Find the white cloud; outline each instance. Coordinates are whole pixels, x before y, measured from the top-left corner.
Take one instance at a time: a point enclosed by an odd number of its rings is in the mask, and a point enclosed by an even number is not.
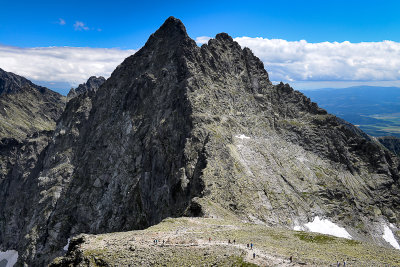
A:
[[[400,43],[390,41],[351,43],[347,41],[343,42],[332,42],[310,43],[304,40],[296,41],[288,41],[280,39],[268,39],[259,37],[255,38],[247,37],[238,37],[233,39],[238,42],[242,47],[249,47],[264,63],[265,67],[269,73],[271,80],[288,82],[299,81],[365,81],[369,82],[376,81],[396,81],[400,80]],[[203,36],[196,38],[196,42],[200,44],[206,43],[211,37]]]
[[[400,43],[390,41],[351,43],[347,41],[341,43],[335,42],[309,43],[305,40],[290,42],[285,40],[243,37],[239,37],[234,39],[242,46],[249,47],[264,63],[266,68],[269,72],[272,80],[297,81],[394,81],[400,79]]]
[[[59,47],[51,47],[23,48],[0,45],[0,67],[6,71],[12,72],[33,80],[51,82],[68,82],[71,86],[75,86],[85,81],[92,75],[108,77],[115,68],[127,57],[135,53],[137,50],[128,50],[100,48]]]
[[[58,24],[61,25],[65,25],[66,23],[66,21],[64,19],[60,18],[59,19]]]
[[[84,23],[80,21],[76,21],[74,25],[73,25],[75,30],[78,31],[80,31],[85,30],[85,31],[89,30],[89,27],[86,26],[85,23]]]
[[[311,88],[334,87],[333,83],[339,84],[343,87],[355,85],[359,83],[374,85],[400,86],[400,43],[391,41],[355,43],[345,42],[340,43],[336,42],[310,43],[304,40],[292,42],[279,39],[273,39],[242,37],[234,38],[240,45],[249,47],[263,61],[272,81],[277,82],[281,81],[288,82],[300,88]],[[83,82],[91,75],[100,75],[108,77],[115,68],[128,56],[136,52],[133,50],[96,48],[54,47],[24,48],[5,46],[0,45],[0,68],[13,72],[33,80],[51,82],[67,82],[73,86]],[[195,39],[198,44],[207,43],[210,37],[203,36]],[[80,27],[87,27],[84,23],[76,25]]]
[[[213,38],[206,36],[199,36],[201,37],[197,37],[195,41],[197,41],[195,42],[201,45],[206,43],[211,39]]]

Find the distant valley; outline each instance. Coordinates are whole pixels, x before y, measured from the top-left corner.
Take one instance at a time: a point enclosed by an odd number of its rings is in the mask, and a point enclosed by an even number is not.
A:
[[[356,86],[358,87],[340,88],[326,88],[314,90],[302,90],[302,92],[314,102],[318,103],[319,106],[325,109],[329,112],[357,126],[368,134],[374,136],[393,136],[400,137],[400,88],[395,87]]]

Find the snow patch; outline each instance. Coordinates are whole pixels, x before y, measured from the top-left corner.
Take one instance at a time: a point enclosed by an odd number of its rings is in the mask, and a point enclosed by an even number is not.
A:
[[[295,227],[294,225],[294,230],[297,231],[301,231],[302,229],[302,227],[297,225]]]
[[[346,229],[335,224],[327,219],[320,220],[320,219],[317,215],[312,223],[311,221],[303,226],[307,227],[311,232],[318,232],[316,233],[326,234],[334,236],[339,237],[350,239],[352,239],[351,235],[346,231]]]
[[[14,266],[18,259],[18,252],[14,250],[8,250],[4,252],[1,252],[0,250],[0,263],[2,263],[5,259],[6,263],[5,267],[10,267]],[[3,264],[2,266],[4,266]]]
[[[243,140],[244,139],[250,139],[250,137],[246,136],[243,134],[239,135],[236,135],[235,137]]]
[[[389,243],[395,248],[400,250],[400,247],[391,230],[387,225],[384,225],[384,234],[382,235],[383,239]]]
[[[69,237],[67,243],[63,248],[64,251],[68,251],[70,240],[70,239]]]

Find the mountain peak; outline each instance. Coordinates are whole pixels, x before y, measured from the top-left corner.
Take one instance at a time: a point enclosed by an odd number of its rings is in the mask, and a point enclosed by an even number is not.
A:
[[[154,37],[162,38],[175,39],[179,39],[186,38],[188,37],[185,26],[184,25],[180,20],[176,18],[171,16],[166,20],[158,30],[154,33]]]
[[[228,34],[223,32],[218,34],[217,34],[215,38],[216,39],[218,40],[225,41],[233,42],[233,38]]]
[[[106,79],[105,78],[101,76],[97,77],[95,76],[91,76],[86,82],[81,84],[76,88],[71,88],[71,89],[67,96],[70,99],[75,97],[86,92],[91,91],[92,91],[96,92],[99,87],[104,83]]]

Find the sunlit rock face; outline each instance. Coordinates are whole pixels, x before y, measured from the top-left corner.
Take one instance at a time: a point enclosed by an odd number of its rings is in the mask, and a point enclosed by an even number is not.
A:
[[[391,246],[383,237],[382,223],[392,222],[393,230],[397,229],[400,217],[399,164],[398,159],[353,126],[329,114],[299,92],[284,84],[272,85],[261,61],[247,48],[243,49],[224,32],[200,47],[187,35],[184,25],[177,19],[170,17],[148,40],[144,47],[119,65],[108,80],[95,92],[89,91],[70,100],[51,135],[42,138],[35,146],[39,156],[30,161],[26,150],[18,148],[14,151],[19,157],[0,186],[0,250],[15,249],[19,252],[19,263],[40,266],[50,262],[55,256],[62,255],[69,238],[80,233],[101,233],[145,228],[171,216],[205,216],[220,217],[229,216],[246,221],[290,228],[305,226],[317,218],[331,222],[354,238]]]

